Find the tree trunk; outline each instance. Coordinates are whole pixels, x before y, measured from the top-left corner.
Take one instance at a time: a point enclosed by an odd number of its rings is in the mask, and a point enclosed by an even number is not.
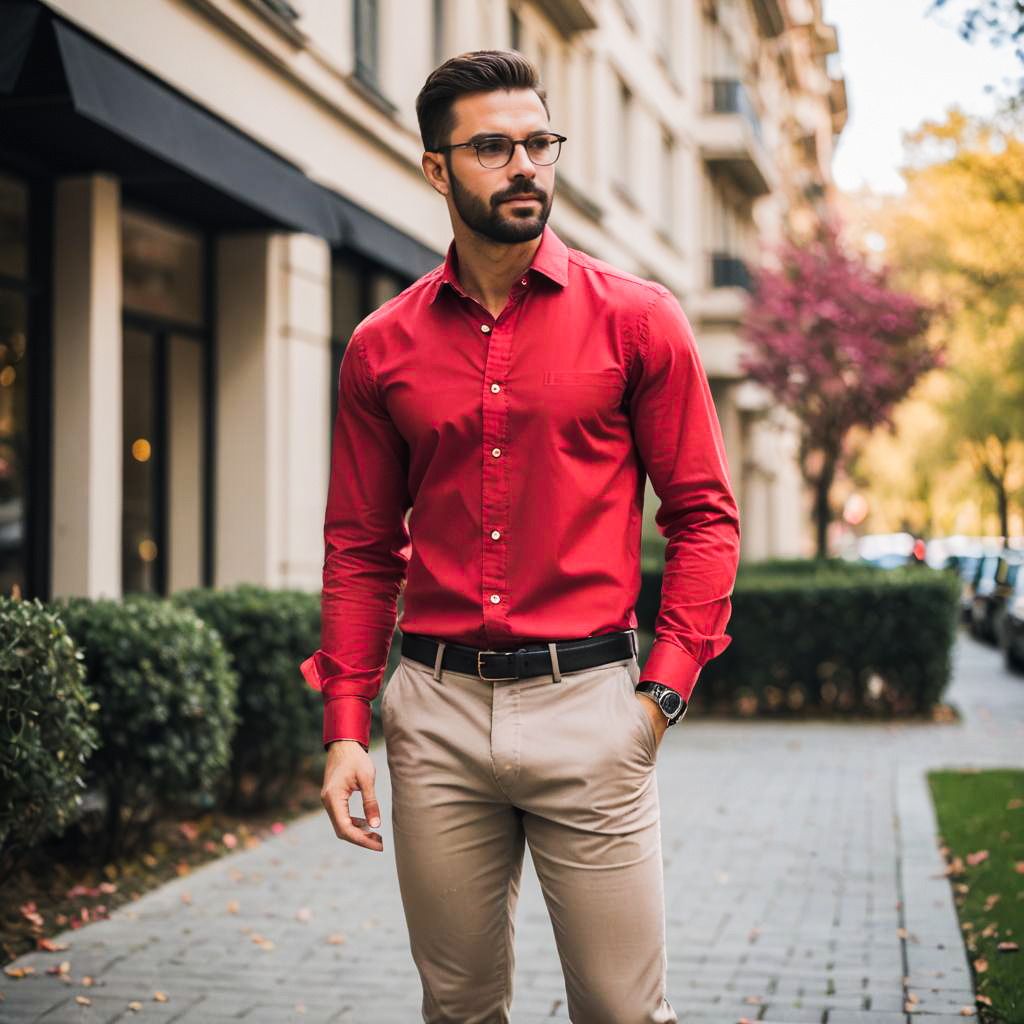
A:
[[[827,544],[827,530],[831,520],[831,510],[829,502],[829,496],[836,472],[836,458],[831,455],[826,455],[820,472],[813,482],[815,491],[814,502],[814,517],[816,537],[816,557],[822,559],[828,557]]]

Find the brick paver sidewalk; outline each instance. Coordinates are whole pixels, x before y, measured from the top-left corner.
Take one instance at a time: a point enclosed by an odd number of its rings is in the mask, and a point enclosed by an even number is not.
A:
[[[963,1021],[958,1010],[975,1002],[948,881],[943,876],[924,771],[931,766],[1021,766],[1024,756],[1024,678],[1006,673],[996,652],[961,635],[957,648],[955,685],[947,697],[965,712],[961,725],[822,725],[687,721],[666,734],[658,759],[667,891],[670,999],[684,1021],[726,1024],[745,1018],[780,1024],[905,1024],[912,1018],[902,1011],[909,992],[930,1024]],[[337,841],[322,811],[302,819],[262,846],[226,857],[115,911],[110,918],[58,936],[67,952],[25,954],[14,965],[34,965],[37,975],[19,980],[1,977],[0,1021],[58,1024],[146,1019],[204,1024],[220,1021],[416,1024],[420,989],[409,951],[389,840],[389,793],[384,749],[374,748],[386,851],[380,856]],[[567,1019],[561,972],[543,900],[527,853],[517,918],[515,1024]],[[44,971],[65,958],[71,962],[71,985]],[[87,973],[97,980],[91,988],[80,986]]]

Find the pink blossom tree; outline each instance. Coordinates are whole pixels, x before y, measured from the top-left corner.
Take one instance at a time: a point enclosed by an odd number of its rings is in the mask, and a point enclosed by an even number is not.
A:
[[[942,348],[928,344],[925,334],[934,310],[909,295],[889,289],[889,268],[875,269],[840,244],[838,223],[825,219],[808,242],[785,241],[776,251],[778,268],[765,267],[754,275],[754,287],[745,325],[748,346],[741,358],[741,369],[795,415],[800,424],[799,458],[802,475],[813,491],[817,556],[826,557],[826,531],[833,514],[829,499],[830,489],[845,457],[844,441],[852,427],[892,426],[891,412],[922,374],[944,363]]]

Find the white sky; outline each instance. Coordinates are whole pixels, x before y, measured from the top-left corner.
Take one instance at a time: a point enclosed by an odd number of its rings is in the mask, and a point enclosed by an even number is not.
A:
[[[1008,44],[997,48],[981,35],[969,44],[956,33],[965,0],[949,0],[943,9],[925,17],[932,0],[823,0],[824,21],[837,27],[839,48],[838,61],[846,81],[849,116],[837,147],[832,169],[837,185],[845,191],[854,191],[865,185],[877,192],[900,193],[905,190],[897,169],[903,162],[902,131],[917,128],[924,120],[940,120],[954,103],[971,113],[992,113],[996,105],[994,94],[985,93],[986,84],[995,84],[1004,95],[1024,70]]]

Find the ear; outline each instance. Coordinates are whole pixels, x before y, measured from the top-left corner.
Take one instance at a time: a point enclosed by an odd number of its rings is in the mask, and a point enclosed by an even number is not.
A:
[[[421,161],[422,171],[429,184],[440,194],[447,196],[450,190],[446,164],[442,154],[436,153],[424,152]]]

